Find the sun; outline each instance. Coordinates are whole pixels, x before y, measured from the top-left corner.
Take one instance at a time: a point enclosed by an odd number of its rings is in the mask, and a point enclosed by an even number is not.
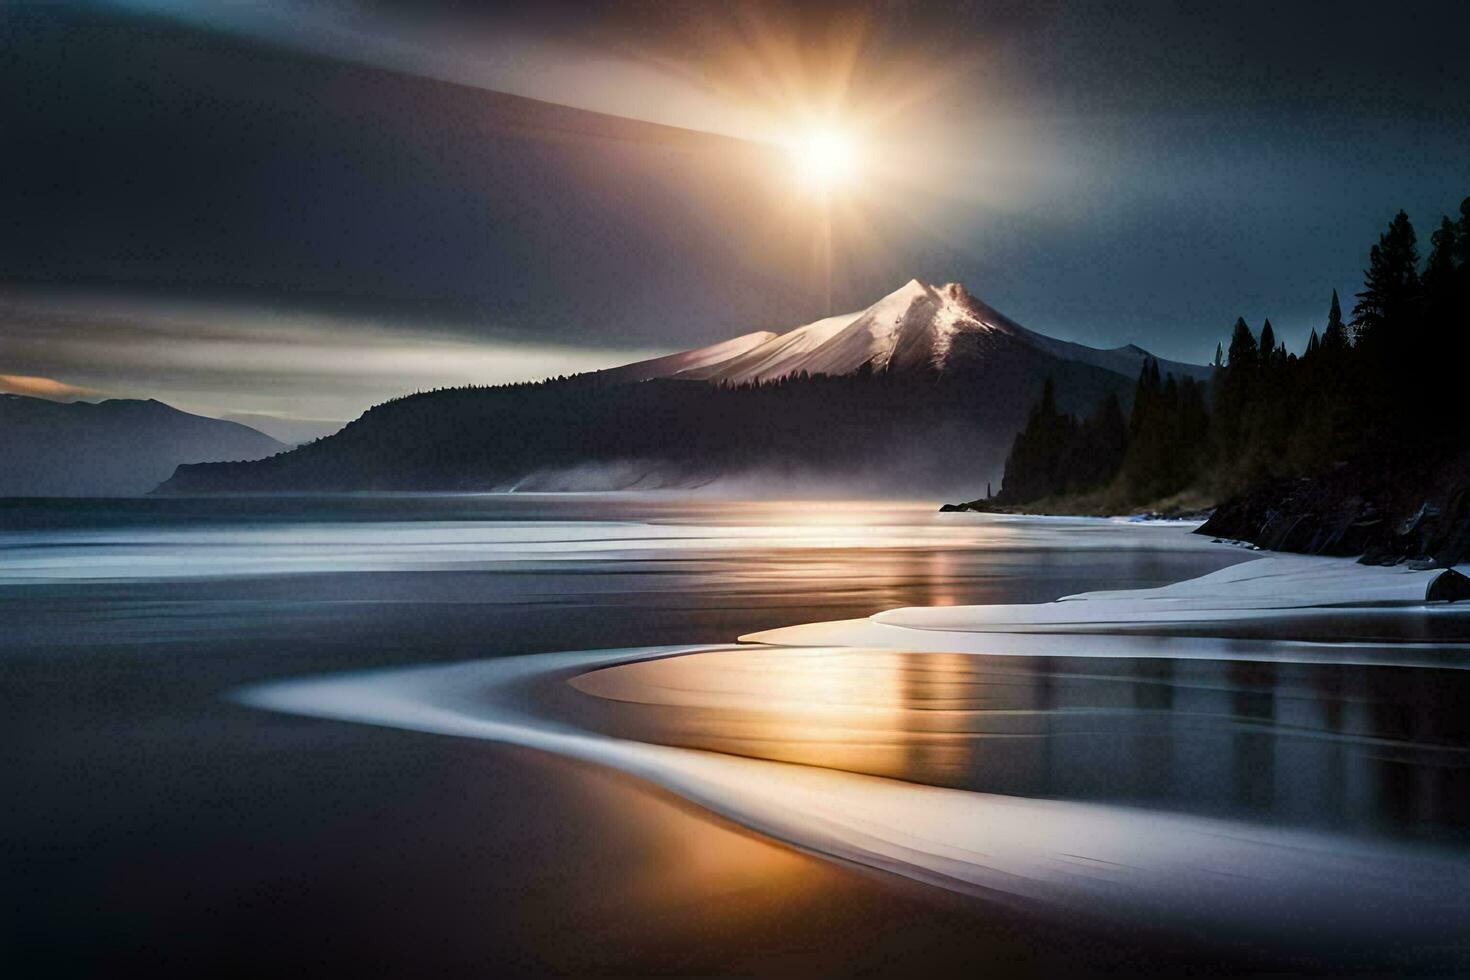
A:
[[[803,185],[815,191],[827,193],[841,188],[853,182],[858,170],[858,147],[850,135],[837,129],[818,128],[801,133],[789,143],[789,150],[799,179]]]

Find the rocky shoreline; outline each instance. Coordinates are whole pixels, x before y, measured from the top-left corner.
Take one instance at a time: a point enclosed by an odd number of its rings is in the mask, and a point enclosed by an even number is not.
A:
[[[1314,477],[1272,481],[1220,504],[1197,533],[1248,541],[1264,549],[1309,554],[1360,556],[1360,563],[1378,565],[1408,564],[1420,568],[1449,567],[1470,560],[1470,451],[1453,453],[1407,453],[1366,456],[1340,464]]]
[[[1169,508],[1137,511],[1121,514],[1086,508],[1051,507],[1030,505],[1005,505],[981,498],[973,501],[942,504],[939,509],[940,513],[963,512],[1062,517],[1124,517],[1141,520],[1207,520],[1213,513],[1212,509],[1188,508]]]
[[[1265,550],[1359,558],[1360,563],[1372,565],[1406,564],[1416,568],[1446,568],[1470,561],[1470,450],[1420,450],[1366,455],[1336,465],[1316,476],[1267,481],[1210,509],[1150,512],[1128,515],[1145,518],[1198,518],[1203,522],[1196,533],[1254,545]],[[1055,511],[1006,505],[984,499],[941,506],[944,512],[1013,513],[1051,513]]]

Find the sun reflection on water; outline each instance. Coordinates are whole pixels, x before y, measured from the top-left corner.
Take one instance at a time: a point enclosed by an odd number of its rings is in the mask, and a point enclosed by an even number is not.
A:
[[[1452,670],[1438,677],[1399,676],[1373,669],[1217,661],[1101,661],[851,649],[750,647],[704,652],[601,669],[571,679],[573,688],[597,700],[590,723],[642,740],[966,789],[1023,796],[1128,801],[1224,815],[1264,815],[1316,825],[1434,836],[1459,836],[1470,817],[1470,736],[1448,687],[1467,683]]]
[[[965,750],[944,740],[945,717],[976,708],[977,692],[964,655],[936,654],[914,657],[891,651],[800,649],[783,651],[727,651],[635,663],[574,677],[572,686],[600,698],[680,710],[680,723],[749,754],[791,762],[862,772],[895,773],[959,765]]]

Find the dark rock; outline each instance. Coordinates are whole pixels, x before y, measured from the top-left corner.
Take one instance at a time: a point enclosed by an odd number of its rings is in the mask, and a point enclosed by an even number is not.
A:
[[[1322,553],[1349,556],[1363,553],[1381,530],[1383,521],[1372,517],[1355,521],[1345,526],[1334,540],[1332,549],[1323,549]]]
[[[1448,567],[1470,560],[1470,486],[1461,486],[1449,499],[1441,519],[1442,535],[1433,554],[1438,564]]]
[[[1359,564],[1370,566],[1391,567],[1403,561],[1403,556],[1396,553],[1391,546],[1391,542],[1385,541],[1375,541],[1366,548],[1358,560]]]
[[[1405,536],[1414,533],[1425,521],[1439,516],[1439,509],[1426,502],[1420,506],[1416,513],[1400,525],[1396,533],[1401,536]]]
[[[1453,602],[1470,599],[1470,578],[1452,569],[1446,569],[1429,583],[1425,597],[1425,601],[1444,601]]]
[[[987,499],[977,499],[977,500],[952,504],[941,505],[940,512],[1004,513],[1008,512],[1004,508]]]
[[[1363,564],[1394,565],[1409,562],[1446,568],[1470,559],[1470,449],[1381,453],[1355,458],[1310,478],[1271,480],[1221,504],[1197,532],[1217,538],[1247,541],[1264,548],[1301,553],[1359,557]]]

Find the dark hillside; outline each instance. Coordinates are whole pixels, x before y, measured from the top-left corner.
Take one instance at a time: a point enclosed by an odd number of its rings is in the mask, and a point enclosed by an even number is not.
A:
[[[1132,387],[1122,376],[1092,366],[1061,361],[1017,344],[982,373],[871,373],[840,377],[800,376],[767,383],[730,386],[671,380],[609,385],[576,378],[492,388],[453,389],[415,395],[377,406],[336,435],[260,462],[182,466],[159,490],[170,493],[356,490],[608,489],[699,485],[723,476],[780,475],[826,481],[835,487],[928,493],[997,475],[1005,448],[1048,375],[1056,377],[1063,403],[1076,408]]]

